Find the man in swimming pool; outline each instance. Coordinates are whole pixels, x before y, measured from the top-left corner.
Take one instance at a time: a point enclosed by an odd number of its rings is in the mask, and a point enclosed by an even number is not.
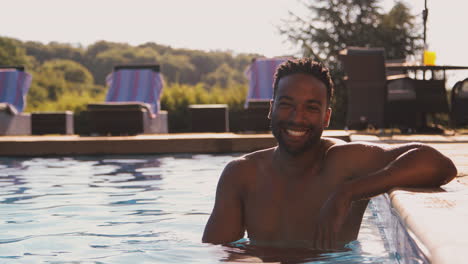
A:
[[[330,103],[333,93],[333,86],[328,69],[312,60],[306,58],[298,60],[290,60],[280,65],[275,75],[274,92],[269,115],[273,134],[278,142],[278,146],[248,154],[229,163],[223,171],[218,183],[214,208],[205,228],[203,242],[219,244],[237,241],[244,236],[246,230],[251,242],[258,245],[294,247],[309,247],[317,249],[336,249],[357,238],[363,214],[369,199],[376,195],[384,193],[395,187],[437,187],[449,182],[456,176],[457,171],[451,160],[429,146],[415,143],[393,146],[364,143],[347,143],[342,141],[321,137],[323,131],[329,124],[331,113]]]

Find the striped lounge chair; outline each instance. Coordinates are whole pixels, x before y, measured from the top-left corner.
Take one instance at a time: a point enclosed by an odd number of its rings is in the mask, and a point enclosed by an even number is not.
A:
[[[25,107],[26,96],[28,92],[31,83],[32,77],[30,74],[24,71],[24,67],[20,66],[15,67],[5,66],[0,66],[0,135],[31,135],[31,115],[28,113],[22,113]]]
[[[262,131],[268,131],[270,126],[270,122],[267,117],[270,105],[270,101],[273,96],[273,84],[274,74],[279,65],[287,60],[289,58],[280,57],[276,58],[255,58],[245,73],[249,81],[249,88],[244,108],[244,113],[241,121],[243,128],[242,130],[255,132]]]
[[[113,72],[109,74],[106,80],[109,89],[107,94],[105,103],[100,103],[88,104],[87,109],[89,129],[90,134],[101,135],[130,135],[141,134],[164,133],[168,133],[167,118],[167,111],[160,111],[160,98],[163,87],[163,81],[160,71],[159,65],[123,65],[119,66],[115,66]]]

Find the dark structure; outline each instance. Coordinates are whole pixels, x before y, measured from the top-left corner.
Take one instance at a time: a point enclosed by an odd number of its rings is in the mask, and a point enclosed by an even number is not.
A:
[[[453,127],[457,127],[464,126],[468,125],[468,78],[457,82],[452,89],[451,94],[451,122]]]
[[[398,127],[404,130],[418,126],[418,118],[420,114],[417,108],[416,99],[416,90],[412,79],[405,75],[393,75],[387,76],[385,66],[385,52],[383,48],[372,48],[350,47],[341,51],[339,57],[343,64],[346,75],[345,80],[348,96],[348,103],[346,125],[351,129],[363,129],[369,126],[377,128],[392,127]]]
[[[195,105],[189,105],[189,109],[190,129],[191,132],[229,132],[229,115],[228,106],[224,104],[197,104]]]
[[[152,117],[149,107],[142,103],[104,103],[100,104],[88,104],[86,113],[88,122],[88,128],[91,135],[133,135],[147,133],[154,131],[161,131],[167,123],[167,112],[163,111],[158,116],[160,117]]]
[[[68,134],[66,135],[74,134],[74,130],[73,111],[66,111],[64,112],[35,112],[31,113],[31,129],[33,135],[56,134]]]

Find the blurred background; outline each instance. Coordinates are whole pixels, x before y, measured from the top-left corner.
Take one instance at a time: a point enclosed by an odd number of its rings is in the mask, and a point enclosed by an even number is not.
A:
[[[423,48],[423,20],[424,0],[348,0],[344,1],[322,0],[249,0],[226,1],[222,0],[173,0],[95,1],[25,0],[3,2],[0,20],[0,65],[24,65],[34,78],[28,94],[26,111],[52,111],[71,110],[78,114],[85,109],[87,103],[104,101],[106,91],[105,78],[115,64],[160,64],[166,84],[161,101],[161,108],[169,111],[170,126],[174,131],[184,126],[187,104],[226,103],[232,111],[243,107],[248,87],[248,81],[244,72],[254,57],[309,56],[326,63],[332,70],[337,87],[332,128],[343,128],[346,105],[342,66],[337,59],[338,51],[348,46],[385,47],[387,59],[421,60]],[[428,1],[427,39],[425,48],[436,53],[436,65],[468,65],[468,35],[465,28],[468,0]],[[450,89],[455,82],[468,76],[468,71],[448,71],[446,87]]]

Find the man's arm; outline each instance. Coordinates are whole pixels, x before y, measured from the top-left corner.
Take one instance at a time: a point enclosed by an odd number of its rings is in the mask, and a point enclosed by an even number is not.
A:
[[[423,144],[409,144],[390,147],[368,144],[350,143],[334,152],[330,152],[337,157],[329,157],[337,162],[343,159],[344,166],[351,177],[340,185],[325,203],[321,210],[319,224],[316,231],[316,247],[324,249],[334,248],[335,243],[351,202],[372,197],[388,191],[396,187],[438,187],[452,180],[457,174],[456,168],[450,159],[431,147]]]
[[[219,244],[237,241],[244,236],[245,227],[243,221],[242,196],[242,183],[241,179],[243,175],[242,169],[244,161],[241,159],[230,162],[225,168],[219,180],[217,188],[215,204],[211,215],[206,225],[203,236],[202,242],[207,243]]]
[[[457,169],[451,160],[430,146],[421,144],[404,144],[406,145],[384,147],[376,145],[357,145],[355,150],[349,149],[350,152],[358,154],[352,164],[351,171],[355,177],[344,183],[340,190],[349,193],[350,197],[353,201],[368,198],[386,192],[395,187],[418,187],[423,188],[438,187],[451,181],[457,175]]]

